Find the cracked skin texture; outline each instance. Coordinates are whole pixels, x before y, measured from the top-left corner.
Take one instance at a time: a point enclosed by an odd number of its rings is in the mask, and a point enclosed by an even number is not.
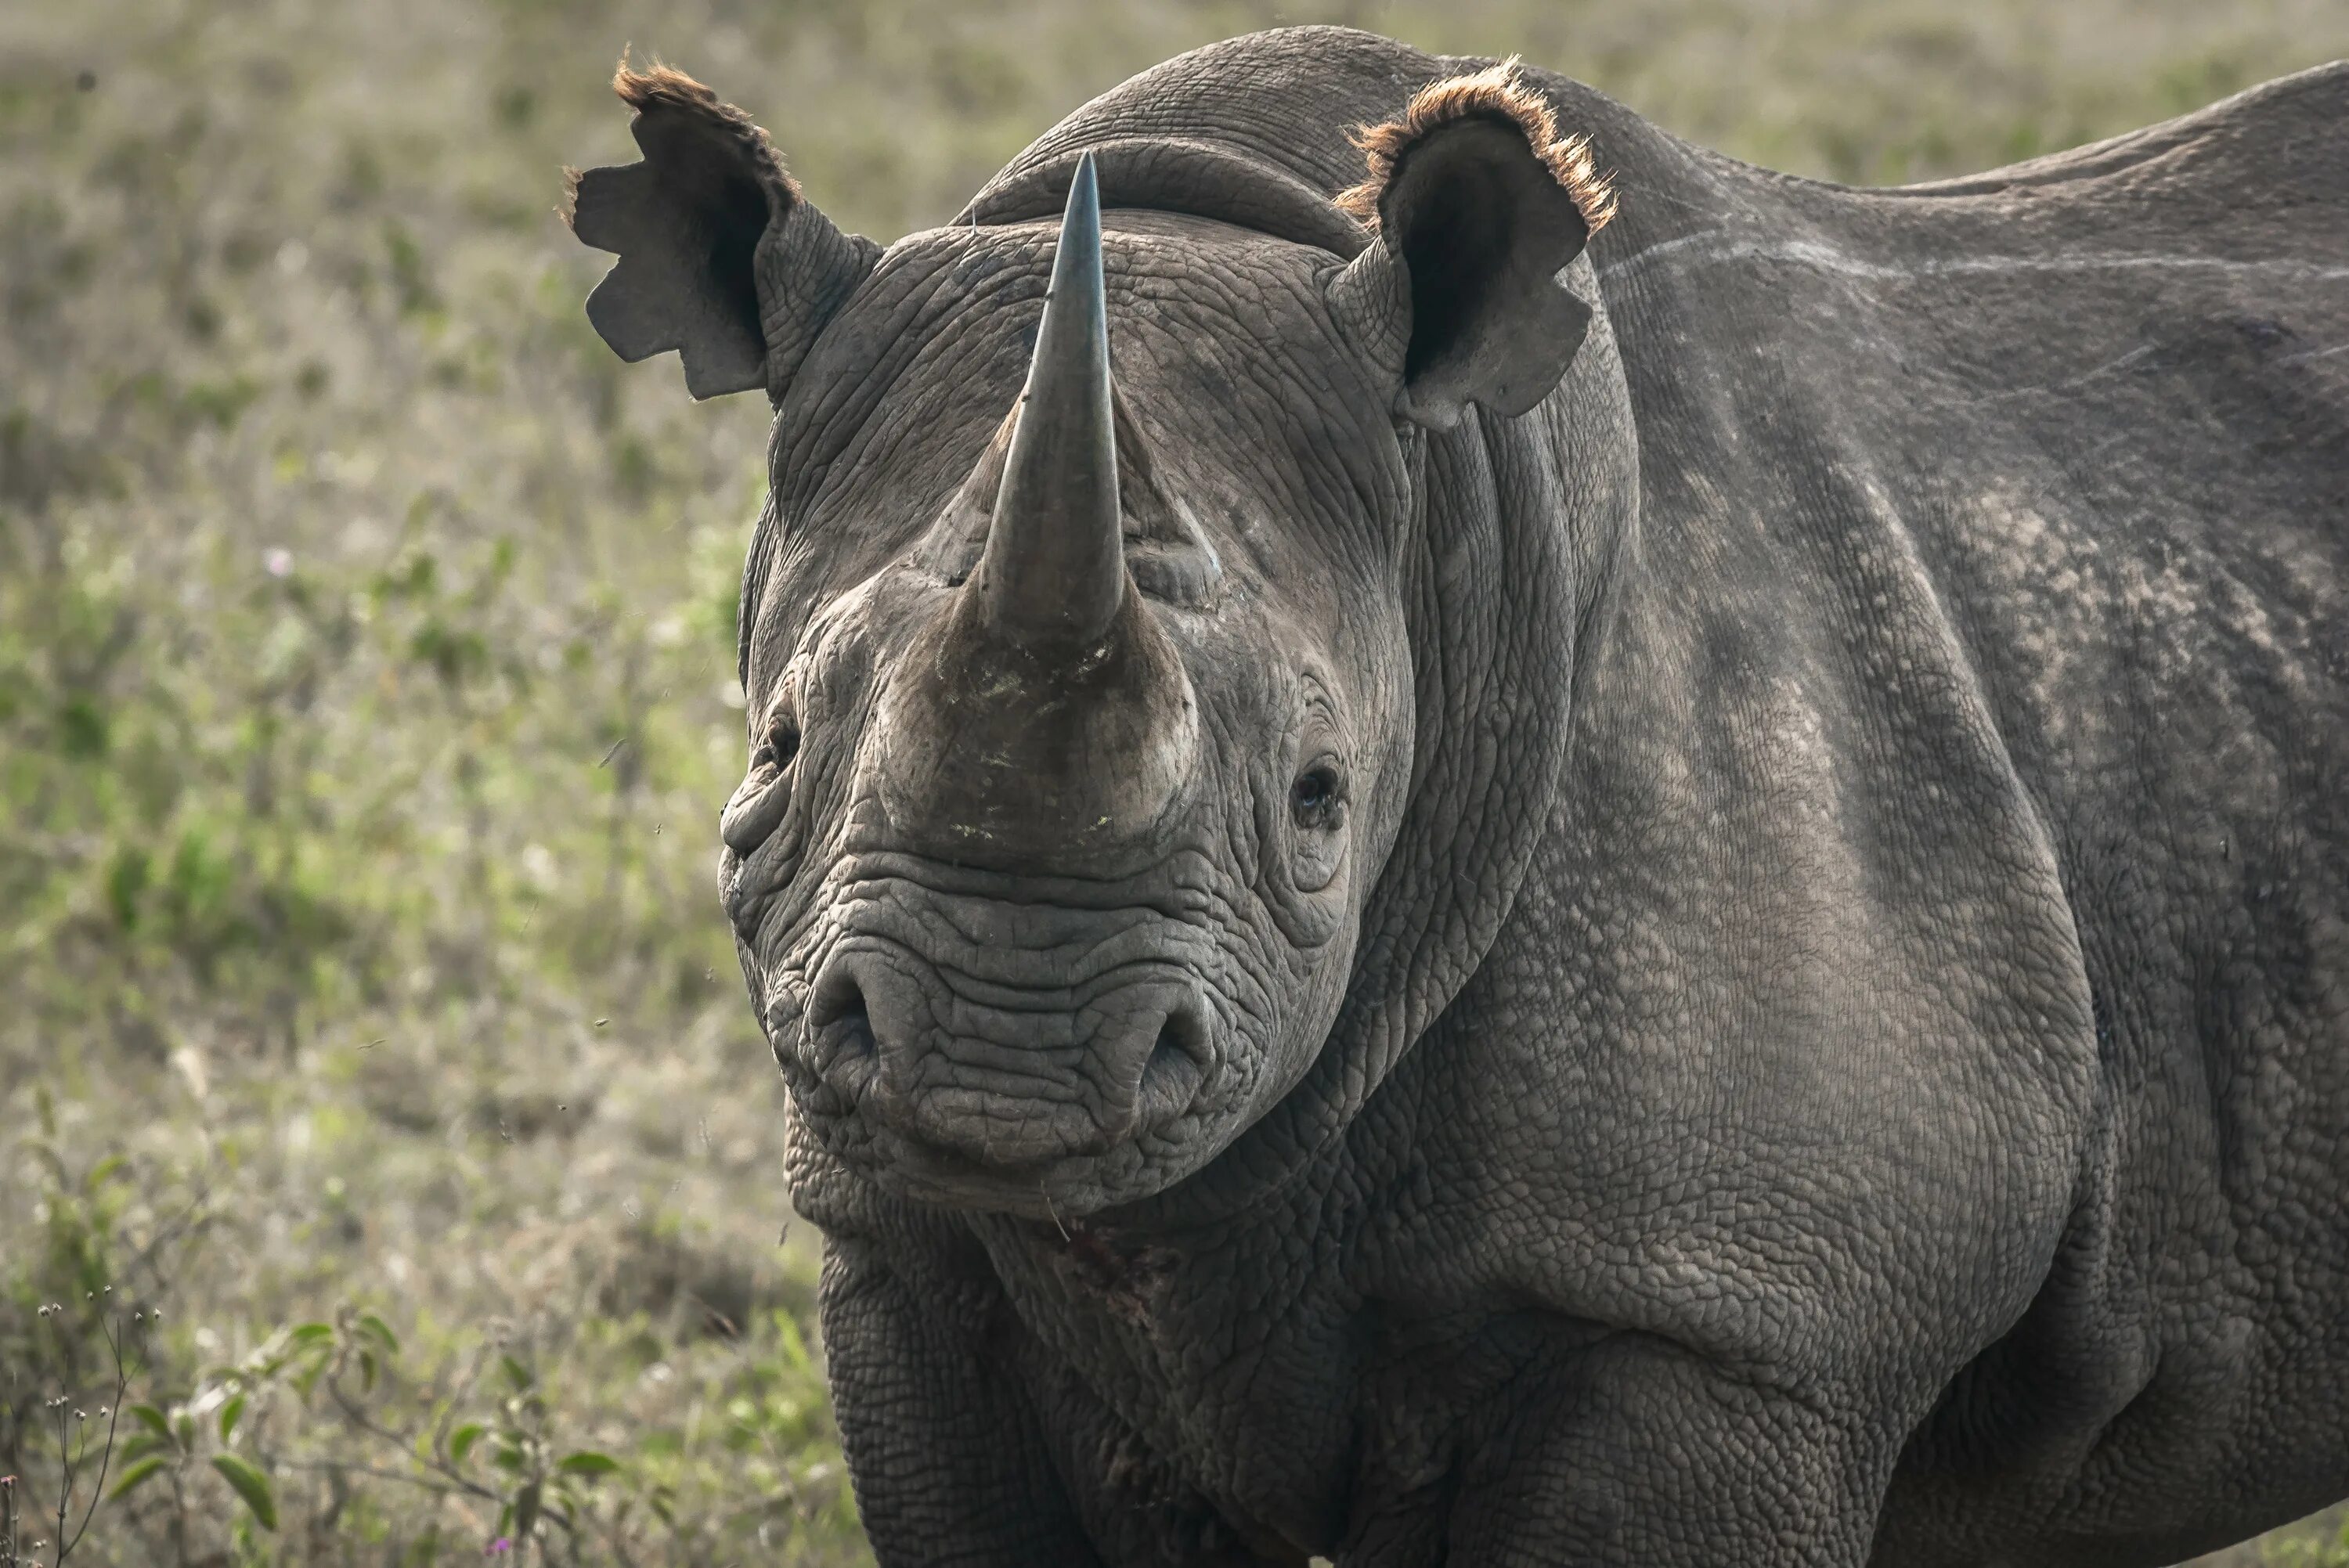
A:
[[[773,501],[745,577],[745,670],[754,714],[789,712],[797,760],[747,783],[722,879],[753,992],[793,1090],[792,1199],[829,1236],[823,1308],[833,1387],[864,1517],[883,1563],[1174,1564],[2159,1564],[2248,1535],[2349,1492],[2349,68],[2313,71],[2121,140],[1936,188],[1857,191],[1783,178],[1689,147],[1564,77],[1521,72],[1614,176],[1621,211],[1561,276],[1594,314],[1556,389],[1519,417],[1398,418],[1377,339],[1330,290],[1368,235],[1328,201],[1362,175],[1349,129],[1396,119],[1420,87],[1485,67],[1336,29],[1243,37],[1167,63],[1085,106],[991,181],[957,226],[899,241],[781,374]],[[1096,152],[1123,451],[1148,446],[1149,485],[1127,476],[1128,559],[1198,707],[1151,831],[1055,854],[916,850],[887,782],[923,742],[883,722],[884,701],[983,534],[954,502],[1018,395],[1075,154]],[[965,1109],[1035,1161],[938,1162],[887,1124],[818,1025],[827,963],[864,950],[933,1132]],[[1122,1103],[1091,1047],[1196,978],[1214,1043],[1190,1101],[1086,1144]],[[1328,888],[1297,886],[1280,801],[1306,750],[1343,751],[1350,816]],[[1201,593],[1144,578],[1152,540],[1221,572]],[[1099,982],[1137,965],[1161,991]]]

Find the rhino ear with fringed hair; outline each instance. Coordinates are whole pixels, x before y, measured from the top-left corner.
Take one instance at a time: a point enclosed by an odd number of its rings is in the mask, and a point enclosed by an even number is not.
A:
[[[636,164],[592,170],[572,176],[569,222],[580,241],[621,258],[586,302],[591,323],[621,359],[634,362],[674,348],[683,360],[688,391],[698,399],[762,387],[777,403],[823,327],[871,271],[881,252],[872,241],[843,233],[805,200],[764,132],[742,111],[680,71],[659,66],[639,72],[622,60],[614,90],[637,112],[631,130],[646,159]]]
[[[1477,73],[1437,81],[1418,92],[1400,119],[1358,130],[1369,177],[1336,199],[1341,208],[1373,229],[1373,242],[1330,285],[1331,302],[1366,352],[1397,380],[1396,412],[1419,423],[1448,428],[1470,402],[1509,418],[1529,411],[1556,387],[1582,341],[1592,313],[1557,279],[1613,213],[1614,193],[1594,167],[1587,140],[1561,135],[1551,108],[1507,61]]]

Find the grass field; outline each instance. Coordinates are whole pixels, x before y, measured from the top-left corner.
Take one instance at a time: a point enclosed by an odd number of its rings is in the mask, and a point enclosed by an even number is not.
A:
[[[811,1343],[816,1238],[786,1223],[775,1087],[712,896],[713,816],[741,765],[741,694],[733,680],[734,575],[757,508],[766,420],[756,397],[691,406],[672,361],[621,367],[588,330],[578,304],[603,267],[556,220],[561,167],[634,157],[606,77],[624,46],[686,66],[755,111],[832,216],[884,240],[946,217],[1003,158],[1090,94],[1186,46],[1278,21],[1343,20],[1453,51],[1515,52],[1593,81],[1687,136],[1791,170],[1872,182],[1964,172],[2127,129],[2349,50],[2349,0],[1463,0],[1296,6],[1084,0],[412,0],[398,6],[283,0],[27,0],[0,7],[0,1498],[16,1499],[19,1542],[55,1539],[59,1446],[87,1449],[67,1535],[96,1491],[97,1439],[117,1424],[108,1492],[71,1560],[95,1563],[725,1563],[864,1560]],[[2245,1549],[2236,1563],[2349,1564],[2331,1522]]]

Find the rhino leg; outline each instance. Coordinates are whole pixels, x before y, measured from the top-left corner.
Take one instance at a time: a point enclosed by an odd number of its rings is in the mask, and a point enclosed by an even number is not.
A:
[[[882,1565],[957,1563],[978,1568],[1050,1563],[1098,1568],[1101,1561],[1082,1532],[1051,1460],[1017,1358],[1002,1342],[1008,1328],[1017,1332],[991,1277],[936,1278],[938,1254],[926,1247],[916,1261],[866,1242],[834,1239],[827,1244],[821,1303],[831,1385],[864,1524]]]
[[[1857,1403],[1840,1413],[1831,1403],[1741,1380],[1678,1346],[1651,1336],[1626,1333],[1578,1353],[1547,1373],[1518,1378],[1505,1415],[1464,1460],[1450,1513],[1445,1568],[1521,1568],[1564,1562],[1605,1568],[1860,1568],[1868,1561],[1873,1522],[1899,1451],[1899,1438]]]

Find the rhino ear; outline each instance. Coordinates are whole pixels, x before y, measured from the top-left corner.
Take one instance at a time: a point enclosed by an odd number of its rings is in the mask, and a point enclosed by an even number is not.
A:
[[[1613,211],[1613,191],[1594,169],[1586,139],[1560,137],[1550,105],[1523,81],[1513,59],[1472,75],[1439,80],[1417,93],[1400,119],[1358,130],[1370,177],[1337,198],[1340,206],[1374,229],[1374,242],[1330,284],[1332,307],[1369,354],[1400,382],[1396,411],[1423,424],[1449,428],[1470,401],[1511,418],[1533,407],[1556,387],[1581,342],[1592,313],[1557,279]]]
[[[587,314],[597,331],[621,358],[631,363],[673,348],[680,353],[689,392],[698,399],[763,386],[778,402],[822,328],[875,263],[881,249],[867,239],[845,235],[806,201],[765,134],[743,113],[685,74],[659,66],[639,73],[622,61],[614,88],[638,113],[631,129],[646,158],[640,163],[592,170],[573,178],[570,223],[580,241],[621,258],[587,300]]]

